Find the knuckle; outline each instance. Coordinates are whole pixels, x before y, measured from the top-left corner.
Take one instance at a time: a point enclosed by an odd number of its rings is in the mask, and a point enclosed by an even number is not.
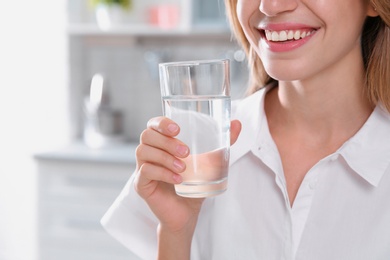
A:
[[[161,139],[162,146],[166,148],[166,149],[172,153],[176,147],[180,142],[179,140],[173,137],[166,136],[165,138]]]
[[[159,117],[154,117],[150,119],[147,123],[147,128],[151,128],[158,129],[160,124],[161,124],[161,119],[163,118]]]
[[[145,180],[161,182],[173,184],[172,179],[173,181],[172,174],[174,174],[174,172],[173,171],[162,166],[157,166],[149,163],[145,163],[139,168],[138,172],[134,187],[137,193],[141,194],[142,196],[143,190],[143,185],[139,183],[145,183]]]
[[[164,161],[165,167],[166,167],[170,168],[172,164],[173,160],[171,155],[167,154],[163,154],[161,159],[162,161],[163,163]]]
[[[148,169],[148,164],[146,163],[144,163],[139,167],[138,174],[140,177],[144,176]]]
[[[145,142],[149,139],[150,135],[150,131],[152,130],[149,129],[145,129],[145,131],[144,129],[140,135],[140,143],[144,143]]]
[[[137,146],[135,152],[136,157],[139,158],[143,156],[145,149],[145,145],[141,144]]]
[[[134,186],[133,184],[134,189],[138,192],[140,184],[140,179],[141,171],[139,168],[136,173],[136,175],[134,181]]]

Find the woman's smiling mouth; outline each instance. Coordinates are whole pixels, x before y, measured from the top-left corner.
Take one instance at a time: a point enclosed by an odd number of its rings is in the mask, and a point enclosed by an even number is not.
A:
[[[258,29],[260,33],[263,44],[265,48],[273,52],[288,52],[296,49],[302,46],[310,40],[317,33],[320,28],[318,28],[302,24],[297,24],[281,23],[279,24],[269,24],[262,26]]]
[[[268,41],[277,42],[281,42],[286,41],[303,39],[311,35],[316,32],[315,28],[310,30],[284,30],[280,31],[264,30],[264,34],[267,40]]]

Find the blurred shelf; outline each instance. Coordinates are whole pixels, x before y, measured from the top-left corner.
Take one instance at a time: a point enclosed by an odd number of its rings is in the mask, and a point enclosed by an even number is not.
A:
[[[155,26],[138,24],[140,25],[122,25],[113,27],[109,29],[105,30],[100,29],[96,24],[70,24],[67,29],[69,36],[131,36],[135,37],[168,36],[230,36],[231,34],[230,29],[223,25],[204,25],[195,27],[190,29],[188,28],[176,28],[168,29],[160,28]]]

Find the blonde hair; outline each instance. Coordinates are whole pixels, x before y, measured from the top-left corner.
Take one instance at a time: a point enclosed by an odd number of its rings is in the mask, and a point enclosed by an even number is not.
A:
[[[381,102],[390,113],[390,4],[389,0],[373,0],[371,2],[379,16],[375,17],[367,17],[366,21],[363,28],[361,44],[364,63],[366,70],[366,94],[370,101],[374,104]],[[265,71],[262,62],[251,46],[244,33],[238,20],[236,7],[237,5],[237,0],[225,0],[227,14],[234,36],[245,52],[248,59],[248,64],[251,75],[251,80],[248,89],[248,93],[253,93],[268,84],[275,82]]]

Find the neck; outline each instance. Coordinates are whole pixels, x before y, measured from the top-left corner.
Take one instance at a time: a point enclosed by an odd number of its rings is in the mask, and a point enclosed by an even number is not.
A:
[[[268,93],[266,99],[265,108],[270,127],[271,132],[276,133],[282,129],[292,132],[301,133],[309,137],[311,132],[314,136],[318,137],[320,133],[329,137],[323,140],[328,140],[330,136],[341,131],[345,131],[344,136],[349,137],[357,131],[364,123],[372,112],[373,108],[364,94],[364,72],[363,65],[359,63],[352,68],[344,66],[347,70],[330,71],[322,75],[318,75],[314,78],[298,81],[288,81],[290,82],[279,81],[279,85]]]

